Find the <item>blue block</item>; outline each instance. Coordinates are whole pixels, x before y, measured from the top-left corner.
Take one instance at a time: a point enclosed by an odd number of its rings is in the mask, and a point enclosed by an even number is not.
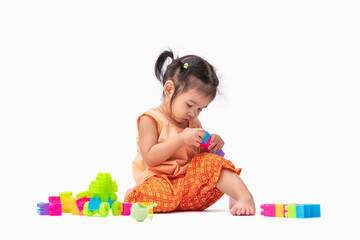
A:
[[[321,217],[320,204],[311,204],[309,205],[310,211],[310,217],[313,218]]]
[[[39,215],[49,215],[49,203],[40,202],[42,203],[37,203],[37,207],[38,207],[37,211]]]
[[[91,197],[90,200],[88,208],[89,211],[99,210],[100,209],[100,205],[102,202],[100,197]],[[105,201],[109,203],[110,207],[112,207],[112,205],[115,201],[116,200],[111,200],[110,196],[109,198],[108,196],[108,201]]]
[[[305,218],[305,205],[297,205],[296,208],[296,218]]]
[[[321,217],[320,210],[320,204],[302,204],[296,206],[296,218],[316,218]]]
[[[205,131],[205,135],[202,141],[202,143],[206,144],[208,141],[211,135],[210,136],[209,132]]]
[[[89,211],[99,210],[101,202],[101,201],[100,197],[91,197],[90,200],[88,208]]]

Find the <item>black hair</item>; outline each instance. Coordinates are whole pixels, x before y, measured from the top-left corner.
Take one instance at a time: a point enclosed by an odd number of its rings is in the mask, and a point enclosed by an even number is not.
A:
[[[177,95],[185,92],[189,89],[196,88],[199,92],[203,93],[208,96],[213,100],[217,93],[217,88],[219,84],[218,78],[215,72],[215,68],[209,63],[201,57],[194,55],[187,55],[180,58],[174,58],[174,54],[171,50],[167,50],[162,52],[159,56],[156,62],[155,67],[155,74],[157,78],[162,84],[164,86],[167,80],[172,80],[174,83],[175,89],[172,97],[170,101],[170,109],[174,99]],[[165,63],[169,57],[172,61],[165,69]]]

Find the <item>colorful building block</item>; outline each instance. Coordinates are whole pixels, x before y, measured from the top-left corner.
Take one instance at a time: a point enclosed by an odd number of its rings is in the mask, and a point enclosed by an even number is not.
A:
[[[39,215],[49,215],[49,203],[39,202],[41,203],[37,203],[37,207],[38,207],[37,211]]]
[[[109,173],[98,173],[97,178],[96,176],[96,181],[92,181],[89,187],[89,191],[91,195],[90,201],[85,203],[83,211],[84,215],[88,216],[92,216],[96,213],[99,213],[100,216],[104,217],[108,216],[110,208],[114,216],[120,215],[123,209],[123,206],[121,202],[117,201],[117,197],[116,193],[118,189],[116,188],[118,187],[115,181],[113,181]]]
[[[73,193],[69,191],[64,191],[66,192],[62,192],[58,195],[60,195],[60,198],[62,206],[62,212],[65,213],[71,213],[73,210],[75,199],[76,198],[72,197]]]
[[[123,203],[123,210],[121,214],[121,215],[125,216],[129,216],[131,214],[131,210],[132,204],[130,203]]]
[[[276,204],[276,217],[285,217],[284,212],[284,205],[282,204]]]
[[[49,215],[52,216],[61,216],[62,214],[62,205],[60,200],[60,196],[50,196],[49,199]]]
[[[260,208],[264,211],[261,211],[261,215],[268,217],[275,217],[296,218],[316,218],[321,217],[320,208],[320,204],[262,204]]]
[[[205,135],[201,143],[200,144],[201,146],[204,150],[209,152],[209,149],[208,149],[210,145],[211,139],[211,134],[210,136],[209,132],[205,131]],[[214,152],[213,153],[218,155],[222,157],[226,156],[225,155],[225,154],[222,150],[218,150],[220,151]]]
[[[82,197],[84,198],[77,199],[76,202],[78,210],[81,212],[83,211],[83,206],[84,208],[85,203],[90,201],[90,198],[86,197]]]
[[[260,206],[262,210],[261,213],[261,215],[268,217],[276,217],[276,204],[264,204]]]
[[[317,218],[321,217],[320,208],[320,204],[294,204],[292,205],[288,205],[285,207],[286,213],[285,211],[285,216],[289,218]]]

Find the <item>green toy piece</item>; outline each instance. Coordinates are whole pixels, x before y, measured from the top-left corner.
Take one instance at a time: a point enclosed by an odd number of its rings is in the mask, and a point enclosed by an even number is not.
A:
[[[91,194],[90,202],[86,202],[84,206],[83,212],[85,216],[92,216],[97,213],[102,217],[107,217],[111,209],[114,216],[117,216],[121,214],[123,209],[123,205],[120,201],[116,201],[117,197],[116,193],[118,189],[116,182],[111,179],[110,173],[98,173],[97,178],[96,176],[96,181],[91,181],[89,188],[89,193],[84,193],[81,195]]]
[[[151,222],[152,221],[153,215],[151,214],[149,214],[149,210],[152,208],[157,206],[157,204],[155,203],[151,205],[147,206],[140,203],[136,203],[132,205],[131,210],[131,214],[130,216],[134,218],[137,222],[142,222],[147,218],[149,218]]]
[[[123,210],[123,204],[121,202],[117,201],[116,201],[114,202],[113,203],[111,209],[114,216],[118,216],[121,215],[121,214]]]
[[[116,181],[112,181],[112,179],[110,175],[110,173],[98,173],[98,176],[96,177],[96,181],[91,181],[91,183],[89,187],[89,192],[91,193],[92,197],[100,197],[102,203],[109,200],[109,196],[111,201],[113,201],[117,200],[117,197],[115,193],[117,192],[118,188]]]
[[[290,218],[296,218],[296,205],[288,205],[284,207],[286,208],[284,209],[288,212],[285,212],[285,217]]]

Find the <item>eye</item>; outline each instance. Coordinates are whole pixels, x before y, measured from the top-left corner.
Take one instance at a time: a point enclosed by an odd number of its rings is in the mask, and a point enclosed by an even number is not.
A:
[[[203,110],[201,108],[197,108],[199,109],[197,110],[201,112]]]
[[[187,106],[190,108],[193,106],[187,103]]]

